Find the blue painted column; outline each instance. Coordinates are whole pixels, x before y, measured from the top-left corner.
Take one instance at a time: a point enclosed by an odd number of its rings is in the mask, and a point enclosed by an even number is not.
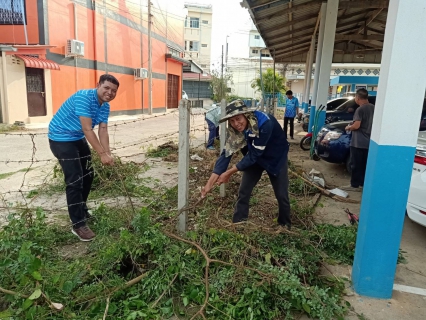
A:
[[[366,175],[362,199],[354,263],[352,273],[352,279],[355,291],[359,294],[377,298],[387,299],[391,297],[406,207],[421,114],[426,85],[426,74],[421,66],[426,65],[426,38],[424,34],[426,27],[426,2],[422,0],[391,0],[389,5],[381,68]],[[405,92],[404,99],[404,111],[401,110],[400,92]]]

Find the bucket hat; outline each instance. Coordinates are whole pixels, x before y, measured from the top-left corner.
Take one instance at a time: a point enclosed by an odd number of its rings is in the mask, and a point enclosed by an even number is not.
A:
[[[253,112],[257,110],[256,108],[247,107],[243,101],[239,99],[237,99],[228,104],[226,108],[226,113],[224,117],[220,119],[219,123],[221,123],[237,115],[241,114],[245,114],[251,112]]]

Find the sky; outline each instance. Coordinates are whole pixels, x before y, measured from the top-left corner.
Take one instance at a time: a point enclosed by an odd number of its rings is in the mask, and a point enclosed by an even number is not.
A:
[[[249,40],[248,33],[252,25],[252,21],[247,9],[242,8],[240,4],[241,0],[189,0],[186,2],[201,4],[211,4],[213,9],[212,24],[212,39],[211,62],[219,66],[222,52],[222,46],[223,44],[225,49],[226,37],[228,34],[228,57],[248,57],[249,49],[248,42]]]

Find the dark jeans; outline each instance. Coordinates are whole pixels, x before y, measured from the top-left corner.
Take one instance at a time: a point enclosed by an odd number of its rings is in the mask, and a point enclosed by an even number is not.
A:
[[[49,140],[50,148],[55,157],[58,159],[63,171],[66,188],[66,196],[69,215],[75,229],[85,225],[87,210],[86,202],[90,191],[93,180],[93,169],[91,165],[91,154],[89,146],[85,138],[80,140],[68,142],[60,142]]]
[[[260,179],[264,169],[257,164],[256,164],[243,171],[242,181],[240,185],[237,203],[236,204],[233,219],[234,224],[248,219],[249,209],[249,201],[254,187]],[[278,207],[279,211],[278,216],[278,224],[291,226],[290,205],[288,193],[288,175],[287,160],[282,167],[279,175],[275,176],[268,173],[275,195],[278,201]]]
[[[366,170],[367,161],[368,155],[368,149],[352,147],[350,147],[351,165],[352,172],[351,177],[351,186],[356,188],[364,185],[364,181]]]
[[[288,123],[290,123],[290,137],[294,138],[294,117],[285,117],[284,120],[284,127],[283,129],[285,133],[287,139],[288,126]]]
[[[215,138],[218,138],[219,136],[219,126],[216,127],[214,123],[207,119],[206,118],[207,125],[208,123],[209,135],[209,136],[206,148],[207,147],[213,146]]]

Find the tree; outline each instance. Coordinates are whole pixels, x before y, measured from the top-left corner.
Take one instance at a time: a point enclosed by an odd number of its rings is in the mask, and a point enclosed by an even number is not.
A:
[[[215,102],[219,102],[223,99],[227,99],[228,97],[232,92],[229,87],[229,86],[233,85],[233,77],[231,72],[227,71],[224,70],[223,79],[221,73],[221,72],[217,70],[212,70],[211,75],[211,83],[210,85],[212,89],[213,93],[213,99]]]
[[[274,86],[274,72],[272,68],[268,68],[265,72],[262,73],[263,88],[263,92],[266,93],[273,93],[271,92],[279,93],[277,92],[285,93],[286,89],[287,89],[285,85],[286,79],[282,76],[279,73],[275,72],[275,89]],[[253,79],[251,85],[252,88],[256,88],[256,92],[262,92],[262,85],[260,77],[256,77],[258,78]]]

